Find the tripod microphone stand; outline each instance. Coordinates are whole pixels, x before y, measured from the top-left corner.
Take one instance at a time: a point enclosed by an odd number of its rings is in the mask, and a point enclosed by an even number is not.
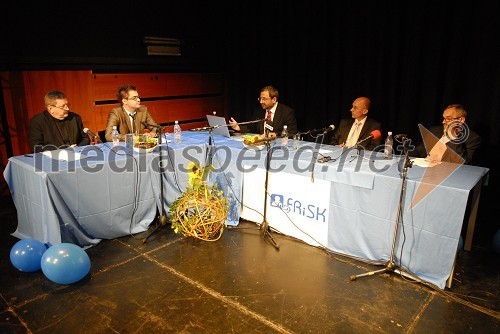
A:
[[[264,206],[263,221],[260,226],[261,235],[263,239],[269,242],[279,251],[279,246],[274,239],[270,233],[270,228],[267,221],[267,203],[268,181],[269,177],[270,163],[272,155],[272,151],[271,147],[270,142],[276,138],[265,138],[261,140],[265,143],[267,152],[266,155],[266,162],[265,160],[266,168],[265,186],[264,191]]]
[[[163,179],[164,169],[162,155],[162,150],[161,143],[162,145],[163,127],[160,125],[153,125],[158,128],[160,133],[158,145],[160,149],[159,152],[160,174],[159,172],[160,178],[160,192],[161,208],[161,212],[158,217],[158,221],[156,225],[150,233],[144,238],[143,243],[146,243],[150,236],[154,234],[154,233],[162,228],[167,225],[168,221],[166,214],[165,206],[164,191],[164,183]],[[152,124],[148,126],[153,126]]]
[[[406,147],[408,141],[410,140],[407,138],[403,138],[403,147],[404,159],[405,159],[402,172],[402,180],[399,201],[395,226],[390,257],[386,263],[384,268],[379,270],[372,271],[357,275],[350,276],[350,280],[354,281],[358,278],[369,276],[376,274],[380,274],[388,272],[393,272],[399,267],[395,264],[394,259],[395,247],[398,234],[399,225],[399,221],[402,215],[402,206],[406,185],[406,180],[408,168],[411,168],[413,163],[408,156],[408,151]]]

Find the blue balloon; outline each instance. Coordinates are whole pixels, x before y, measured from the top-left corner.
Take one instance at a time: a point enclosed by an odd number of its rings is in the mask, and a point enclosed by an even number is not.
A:
[[[90,260],[86,252],[80,247],[74,244],[68,243],[62,243],[50,247],[43,255],[41,261],[41,267],[42,271],[47,278],[56,283],[63,284],[70,284],[79,281],[89,273],[90,269]]]
[[[10,252],[10,260],[14,267],[21,271],[26,272],[31,272],[38,271],[41,267],[41,259],[43,255],[47,248],[43,243],[34,239],[28,238],[17,241],[12,248]]]

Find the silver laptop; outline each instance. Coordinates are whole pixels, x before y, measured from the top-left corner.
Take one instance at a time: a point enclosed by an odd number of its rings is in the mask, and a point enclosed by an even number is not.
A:
[[[212,132],[213,134],[222,135],[220,136],[230,137],[230,133],[228,127],[228,125],[226,125],[226,121],[224,117],[216,116],[207,114],[206,116],[208,121],[209,126],[214,127],[215,127]]]

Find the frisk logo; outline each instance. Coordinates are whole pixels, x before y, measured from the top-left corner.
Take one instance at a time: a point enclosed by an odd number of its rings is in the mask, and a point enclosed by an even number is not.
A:
[[[279,207],[285,212],[289,214],[292,213],[309,219],[315,221],[326,222],[327,217],[326,216],[327,208],[322,208],[312,203],[304,203],[299,200],[279,194],[271,194],[270,201],[270,205],[273,207]]]

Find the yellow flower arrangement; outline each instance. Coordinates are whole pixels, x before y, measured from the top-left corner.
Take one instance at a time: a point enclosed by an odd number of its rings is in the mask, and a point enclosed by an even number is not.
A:
[[[223,192],[218,188],[216,182],[212,185],[207,185],[207,179],[210,172],[213,171],[213,167],[209,165],[201,168],[197,163],[191,162],[187,166],[189,179],[185,192],[173,202],[169,209],[172,227],[175,233],[181,233],[186,236],[191,236],[206,241],[215,241],[219,239],[223,232],[228,211],[228,200],[224,196]]]
[[[244,135],[243,137],[243,141],[245,145],[251,145],[249,146],[258,145],[262,145],[262,143],[256,143],[262,138],[258,135]]]

